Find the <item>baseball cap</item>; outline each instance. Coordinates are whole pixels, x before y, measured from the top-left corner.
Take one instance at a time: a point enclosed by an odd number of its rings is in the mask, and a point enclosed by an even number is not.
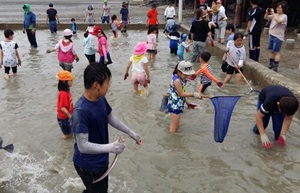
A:
[[[95,26],[94,25],[92,34],[95,35],[97,35],[100,31],[101,33],[101,27],[99,26]]]
[[[73,80],[75,76],[70,72],[66,70],[61,70],[63,71],[58,72],[56,77],[57,77],[58,80],[63,81]]]
[[[72,31],[69,29],[65,29],[63,32],[63,36],[71,36],[72,35]]]
[[[53,4],[51,3],[49,3],[49,7],[53,7]]]
[[[191,75],[195,73],[195,70],[194,72],[193,67],[191,63],[187,61],[181,61],[178,65],[177,69],[183,73],[183,74],[187,75]]]

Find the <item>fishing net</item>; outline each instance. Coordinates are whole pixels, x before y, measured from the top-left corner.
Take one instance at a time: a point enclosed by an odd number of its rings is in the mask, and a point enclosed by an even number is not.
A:
[[[214,128],[214,140],[217,142],[221,143],[223,142],[228,130],[229,125],[232,113],[233,110],[237,102],[240,98],[240,96],[218,96],[210,98],[214,106],[215,111]]]

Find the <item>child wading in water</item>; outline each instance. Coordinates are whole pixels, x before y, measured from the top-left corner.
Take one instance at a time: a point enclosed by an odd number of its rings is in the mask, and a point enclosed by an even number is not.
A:
[[[130,57],[130,60],[127,66],[126,71],[124,77],[124,81],[128,76],[128,72],[132,64],[132,74],[131,81],[133,85],[133,91],[134,93],[138,93],[138,86],[139,84],[143,86],[144,88],[144,93],[141,93],[147,96],[148,94],[148,83],[150,83],[150,78],[148,66],[148,60],[146,56],[144,56],[145,51],[146,53],[147,48],[147,44],[144,42],[139,42],[135,47],[134,51],[134,55]]]
[[[3,64],[4,68],[4,73],[5,71],[4,77],[6,80],[9,79],[9,72],[11,68],[12,70],[14,75],[15,74],[17,73],[17,66],[21,66],[21,60],[17,48],[18,50],[18,45],[17,43],[13,41],[13,37],[14,33],[11,29],[6,29],[4,32],[5,40],[0,42],[0,60],[1,58],[0,68],[1,68]]]
[[[120,26],[119,22],[118,22],[116,14],[115,16],[114,14],[111,18],[112,22],[111,25],[112,31],[114,35],[114,38],[118,38],[118,29]]]
[[[181,61],[176,66],[173,72],[173,76],[171,84],[169,89],[168,106],[168,111],[171,115],[170,132],[176,132],[179,126],[180,119],[180,115],[184,109],[185,97],[194,97],[199,99],[203,99],[199,92],[189,93],[185,92],[185,85],[187,77],[194,74],[195,72],[191,63],[187,61]]]
[[[182,34],[181,35],[181,41],[179,45],[178,44],[177,56],[178,56],[180,61],[183,61],[184,59],[184,51],[185,49],[187,53],[189,51],[188,49],[191,44],[192,43],[186,43],[186,40],[188,36],[186,36],[188,35],[184,33]]]
[[[100,59],[99,63],[107,65],[112,64],[112,62],[108,48],[107,36],[106,36],[104,32],[101,28],[100,26],[94,26],[94,34],[98,34],[98,51],[100,55]]]
[[[93,6],[92,5],[88,5],[88,9],[87,10],[84,18],[84,22],[88,21],[86,22],[89,24],[94,24],[95,21],[94,14]]]
[[[72,68],[73,68],[73,64],[72,64],[75,59],[77,63],[79,60],[79,58],[75,51],[73,43],[71,39],[72,35],[72,31],[69,29],[65,29],[63,33],[64,39],[60,40],[56,45],[55,48],[48,49],[46,52],[46,53],[50,53],[54,51],[58,50],[58,57],[59,65],[64,69],[62,70],[67,70],[71,72]]]
[[[241,33],[236,33],[234,36],[233,40],[230,40],[227,44],[226,53],[232,57],[226,57],[226,63],[227,67],[225,71],[226,72],[226,76],[224,82],[225,83],[229,83],[234,73],[235,73],[236,79],[237,84],[240,85],[242,84],[242,77],[241,73],[243,72],[242,66],[243,67],[245,59],[246,59],[246,52],[245,48],[243,44],[243,34]]]
[[[70,88],[73,84],[74,75],[70,72],[65,70],[61,70],[57,75],[58,80],[59,80],[58,85],[58,89],[57,110],[57,120],[63,134],[63,139],[66,139],[72,136],[71,128],[71,123],[70,121],[73,110],[73,105],[72,96],[70,92]]]
[[[98,37],[100,36],[100,32],[99,34],[97,30],[94,34],[94,27],[90,28],[89,29],[90,25],[83,36],[86,36],[84,40],[83,47],[84,45],[84,53],[90,64],[96,61],[96,53],[98,53]],[[96,29],[97,29],[96,25],[95,28]]]
[[[76,34],[77,32],[77,25],[75,19],[76,18],[71,18],[72,26],[71,27],[73,34]]]
[[[152,59],[152,58],[154,59],[157,52],[157,36],[156,34],[157,28],[156,26],[152,26],[148,31],[147,40],[148,47],[147,52],[149,55],[148,54],[148,59]]]
[[[199,59],[201,65],[200,69],[194,74],[197,76],[200,74],[201,74],[200,81],[200,85],[198,90],[202,95],[206,89],[207,88],[211,85],[212,81],[216,82],[219,87],[222,87],[223,83],[221,82],[211,74],[212,70],[210,65],[208,64],[209,58],[210,60],[211,55],[209,52],[203,51],[205,52],[202,52]]]

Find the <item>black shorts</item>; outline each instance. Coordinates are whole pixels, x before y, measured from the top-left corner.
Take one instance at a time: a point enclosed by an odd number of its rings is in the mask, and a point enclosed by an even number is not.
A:
[[[239,73],[238,69],[237,71],[236,68],[232,67],[234,66],[228,65],[227,68],[226,74],[235,74],[233,73],[238,74]],[[243,71],[243,70],[241,67],[240,70],[242,73]]]
[[[253,32],[249,34],[249,47],[250,49],[254,49],[260,47],[260,42],[261,32]]]

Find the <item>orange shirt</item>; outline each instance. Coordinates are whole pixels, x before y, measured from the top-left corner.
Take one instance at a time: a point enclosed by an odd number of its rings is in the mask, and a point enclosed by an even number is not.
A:
[[[208,63],[202,63],[200,69],[194,73],[198,76],[201,72],[201,82],[203,81],[207,81],[205,80],[209,79],[215,82],[218,82],[217,78],[214,77],[211,73],[209,69],[211,67],[208,67]]]
[[[148,25],[156,25],[157,23],[157,17],[158,13],[156,9],[150,9],[147,14],[148,20]]]

